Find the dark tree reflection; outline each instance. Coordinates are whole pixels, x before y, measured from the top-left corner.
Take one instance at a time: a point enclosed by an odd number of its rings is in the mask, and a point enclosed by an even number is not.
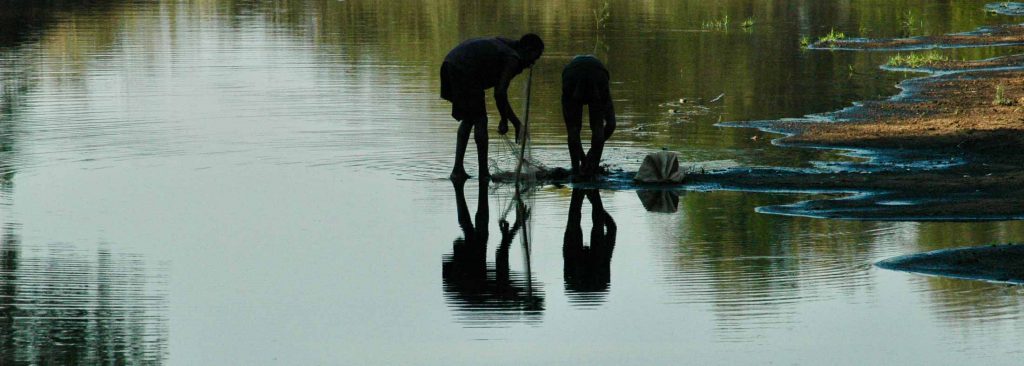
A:
[[[147,280],[159,279],[147,274],[142,259],[132,256],[114,254],[102,247],[93,254],[74,250],[62,245],[51,246],[40,256],[22,254],[22,243],[14,225],[6,225],[0,244],[0,365],[161,364],[165,362],[167,350],[166,298],[164,294],[147,287]]]
[[[15,354],[14,319],[17,309],[13,300],[17,296],[16,275],[18,256],[19,239],[15,234],[12,226],[5,226],[0,241],[0,365],[12,365],[16,364]]]
[[[83,12],[105,10],[120,2],[104,0],[66,0],[24,1],[0,0],[0,48],[15,46],[34,39],[42,32],[67,15]]]

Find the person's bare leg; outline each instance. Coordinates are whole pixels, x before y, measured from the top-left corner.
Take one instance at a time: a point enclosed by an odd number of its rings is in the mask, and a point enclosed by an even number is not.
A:
[[[580,165],[584,157],[580,134],[582,126],[582,105],[572,101],[563,98],[562,104],[564,121],[566,126],[567,136],[567,141],[571,162],[571,173],[577,176],[580,172]]]
[[[599,104],[589,104],[589,116],[590,128],[592,132],[590,149],[582,166],[582,173],[587,176],[594,175],[599,173],[599,167],[605,140],[604,132],[605,128],[604,123],[604,106]]]
[[[468,143],[470,131],[474,125],[471,122],[464,120],[460,122],[457,134],[456,148],[455,161],[453,169],[449,177],[452,180],[463,180],[469,178],[469,177],[464,168],[463,162],[465,153]]]
[[[487,121],[487,117],[477,118],[473,126],[474,134],[474,139],[476,144],[478,156],[479,176],[480,181],[484,181],[489,179],[488,160],[488,142]]]

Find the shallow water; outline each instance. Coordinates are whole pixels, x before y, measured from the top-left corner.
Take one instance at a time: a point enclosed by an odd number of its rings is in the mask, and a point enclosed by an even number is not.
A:
[[[479,4],[451,1],[399,2],[348,0],[318,2],[174,1],[69,3],[45,17],[22,17],[0,41],[0,223],[4,231],[0,283],[0,363],[311,364],[627,363],[742,364],[782,363],[817,364],[1017,363],[1022,352],[1024,293],[1021,288],[884,271],[871,264],[889,256],[935,249],[1024,240],[1021,222],[941,223],[840,221],[758,214],[755,209],[815,198],[809,195],[727,192],[684,192],[674,213],[649,213],[635,191],[600,191],[599,198],[617,230],[592,237],[593,200],[582,200],[579,235],[590,249],[587,255],[565,256],[572,188],[546,187],[527,196],[529,251],[524,250],[522,231],[503,246],[499,219],[515,220],[509,187],[466,184],[464,220],[487,222],[486,248],[468,247],[455,186],[448,182],[455,125],[437,94],[437,64],[449,48],[466,37],[537,31],[549,46],[534,72],[534,157],[554,167],[567,164],[557,100],[559,68],[572,54],[594,52],[608,63],[621,124],[605,160],[624,168],[634,167],[645,153],[663,148],[680,151],[684,160],[762,166],[806,167],[851,160],[834,152],[778,148],[761,131],[714,127],[720,121],[794,117],[841,108],[857,100],[886,98],[905,74],[877,70],[889,54],[801,51],[798,39],[837,30],[880,37],[956,32],[1014,20],[984,13],[983,2],[873,1],[664,1],[612,3],[608,22],[598,31],[591,11],[600,1],[525,1]],[[727,97],[704,114],[687,119],[664,106],[681,98],[708,100],[724,92]],[[949,50],[955,57],[988,58],[1016,50]],[[701,23],[729,14],[729,31],[704,31]],[[513,85],[514,105],[522,105],[523,77]],[[612,240],[611,252],[595,250],[594,242]],[[746,32],[737,25],[751,15],[756,25]],[[508,153],[494,140],[492,153]]]

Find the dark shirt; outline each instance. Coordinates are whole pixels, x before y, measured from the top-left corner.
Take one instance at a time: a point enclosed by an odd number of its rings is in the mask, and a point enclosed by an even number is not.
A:
[[[502,75],[507,69],[511,76],[518,75],[523,69],[518,52],[512,47],[516,41],[500,37],[491,38],[477,38],[464,41],[449,52],[444,61],[456,75],[462,76],[453,82],[462,84],[455,87],[481,90],[495,87],[500,81]]]
[[[562,75],[563,89],[563,98],[586,104],[588,103],[609,102],[609,73],[601,61],[591,55],[580,55],[575,57],[564,67]]]

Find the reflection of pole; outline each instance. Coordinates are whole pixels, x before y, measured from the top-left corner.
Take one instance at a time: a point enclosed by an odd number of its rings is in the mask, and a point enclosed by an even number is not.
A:
[[[517,218],[523,218],[521,241],[523,247],[525,264],[527,295],[527,299],[532,299],[532,280],[530,252],[528,234],[528,219],[526,216],[526,207],[522,199],[521,185],[522,181],[522,171],[525,160],[525,155],[529,133],[529,117],[531,96],[532,78],[533,67],[531,67],[527,79],[525,108],[522,131],[520,138],[520,151],[515,171],[516,181],[514,198],[512,199],[516,202],[517,214]]]
[[[523,249],[525,264],[524,266],[526,274],[527,299],[532,299],[532,283],[531,260],[529,241],[529,229],[527,213],[527,208],[524,202],[523,202],[519,186],[517,184],[516,189],[515,199],[517,203],[517,220],[521,217],[523,221],[521,227],[522,231],[521,240]]]
[[[531,94],[532,76],[533,67],[531,67],[528,76],[526,90],[526,96],[525,109],[523,123],[523,129],[520,138],[521,142],[519,158],[516,167],[516,184],[517,190],[521,180],[521,174],[525,159],[525,152],[527,143],[527,139],[529,135],[529,118]]]

